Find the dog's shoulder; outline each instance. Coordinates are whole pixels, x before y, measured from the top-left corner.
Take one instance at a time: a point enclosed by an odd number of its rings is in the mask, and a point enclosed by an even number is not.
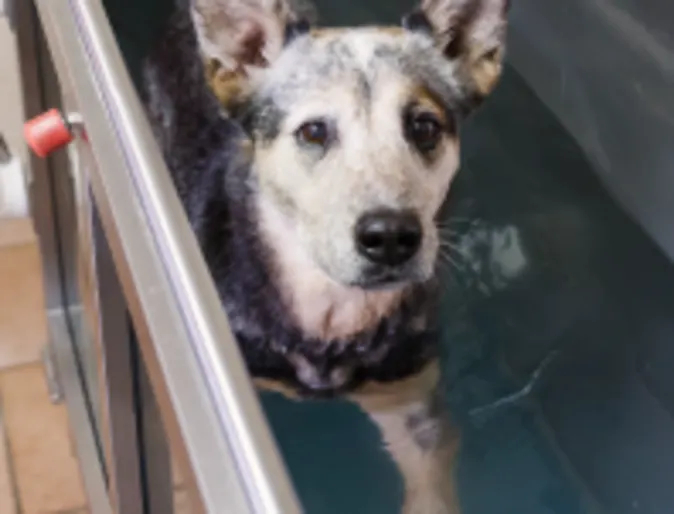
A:
[[[144,93],[148,114],[153,125],[163,133],[182,126],[176,122],[176,116],[181,117],[183,121],[198,114],[208,106],[208,99],[203,90],[202,65],[199,60],[196,40],[188,12],[181,9],[173,14],[143,62],[143,79]]]
[[[191,223],[198,233],[206,217],[218,216],[224,201],[224,181],[228,171],[236,165],[234,161],[240,153],[241,129],[223,114],[214,95],[207,86],[204,74],[204,65],[199,52],[191,19],[186,9],[179,9],[170,19],[143,63],[143,98],[147,116]]]

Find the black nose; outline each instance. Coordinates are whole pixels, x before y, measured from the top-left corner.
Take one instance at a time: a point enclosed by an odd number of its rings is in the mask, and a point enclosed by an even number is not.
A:
[[[400,265],[412,258],[420,248],[422,237],[422,228],[418,218],[413,212],[382,209],[365,213],[356,223],[355,236],[359,253],[374,263],[392,266]]]

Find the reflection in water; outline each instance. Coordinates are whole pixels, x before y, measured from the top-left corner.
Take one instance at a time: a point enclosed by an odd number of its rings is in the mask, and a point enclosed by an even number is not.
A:
[[[553,350],[543,359],[539,366],[535,369],[526,385],[519,390],[513,393],[499,399],[487,405],[470,409],[470,415],[474,417],[489,415],[502,408],[514,405],[530,397],[538,383],[542,375],[547,368],[559,354],[559,350]]]
[[[476,285],[485,295],[504,288],[512,281],[516,279],[524,270],[527,264],[527,259],[522,244],[518,228],[512,225],[500,226],[489,225],[477,220],[470,225],[468,230],[459,241],[456,248],[465,264],[465,268],[457,270],[463,274],[464,279],[470,280],[471,273],[466,272],[471,270]]]

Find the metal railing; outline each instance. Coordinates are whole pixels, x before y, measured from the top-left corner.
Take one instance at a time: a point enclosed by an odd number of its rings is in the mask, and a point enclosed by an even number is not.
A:
[[[62,94],[63,109],[80,114],[83,134],[69,150],[72,181],[65,181],[78,191],[66,197],[77,214],[70,229],[79,235],[74,243],[79,278],[77,299],[55,295],[50,308],[59,303],[71,328],[69,336],[74,339],[73,320],[79,312],[94,350],[92,361],[97,368],[97,386],[86,380],[87,364],[80,347],[76,369],[82,375],[90,407],[102,444],[102,475],[112,507],[116,512],[170,514],[171,501],[148,498],[147,482],[159,477],[165,490],[171,491],[170,459],[152,463],[149,449],[142,447],[155,439],[140,434],[154,423],[161,423],[179,456],[188,462],[196,512],[244,514],[248,513],[293,514],[301,509],[240,354],[210,276],[128,74],[100,0],[34,0]],[[162,419],[148,420],[137,400],[143,390],[145,370]],[[37,181],[33,193],[33,201],[56,181]],[[39,219],[51,216],[48,212],[33,212]],[[143,371],[138,376],[135,361],[141,361]],[[36,170],[56,174],[65,170]],[[136,341],[141,357],[134,354]]]

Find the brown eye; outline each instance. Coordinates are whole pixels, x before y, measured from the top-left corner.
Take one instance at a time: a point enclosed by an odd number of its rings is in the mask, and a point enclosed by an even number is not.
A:
[[[311,145],[326,146],[327,142],[328,142],[329,132],[328,128],[325,122],[321,121],[313,121],[302,124],[296,132],[296,136],[300,141]]]
[[[440,122],[434,115],[427,113],[412,114],[407,117],[405,130],[407,138],[415,145],[420,152],[424,153],[428,153],[434,150],[438,145],[442,136],[443,128]]]

